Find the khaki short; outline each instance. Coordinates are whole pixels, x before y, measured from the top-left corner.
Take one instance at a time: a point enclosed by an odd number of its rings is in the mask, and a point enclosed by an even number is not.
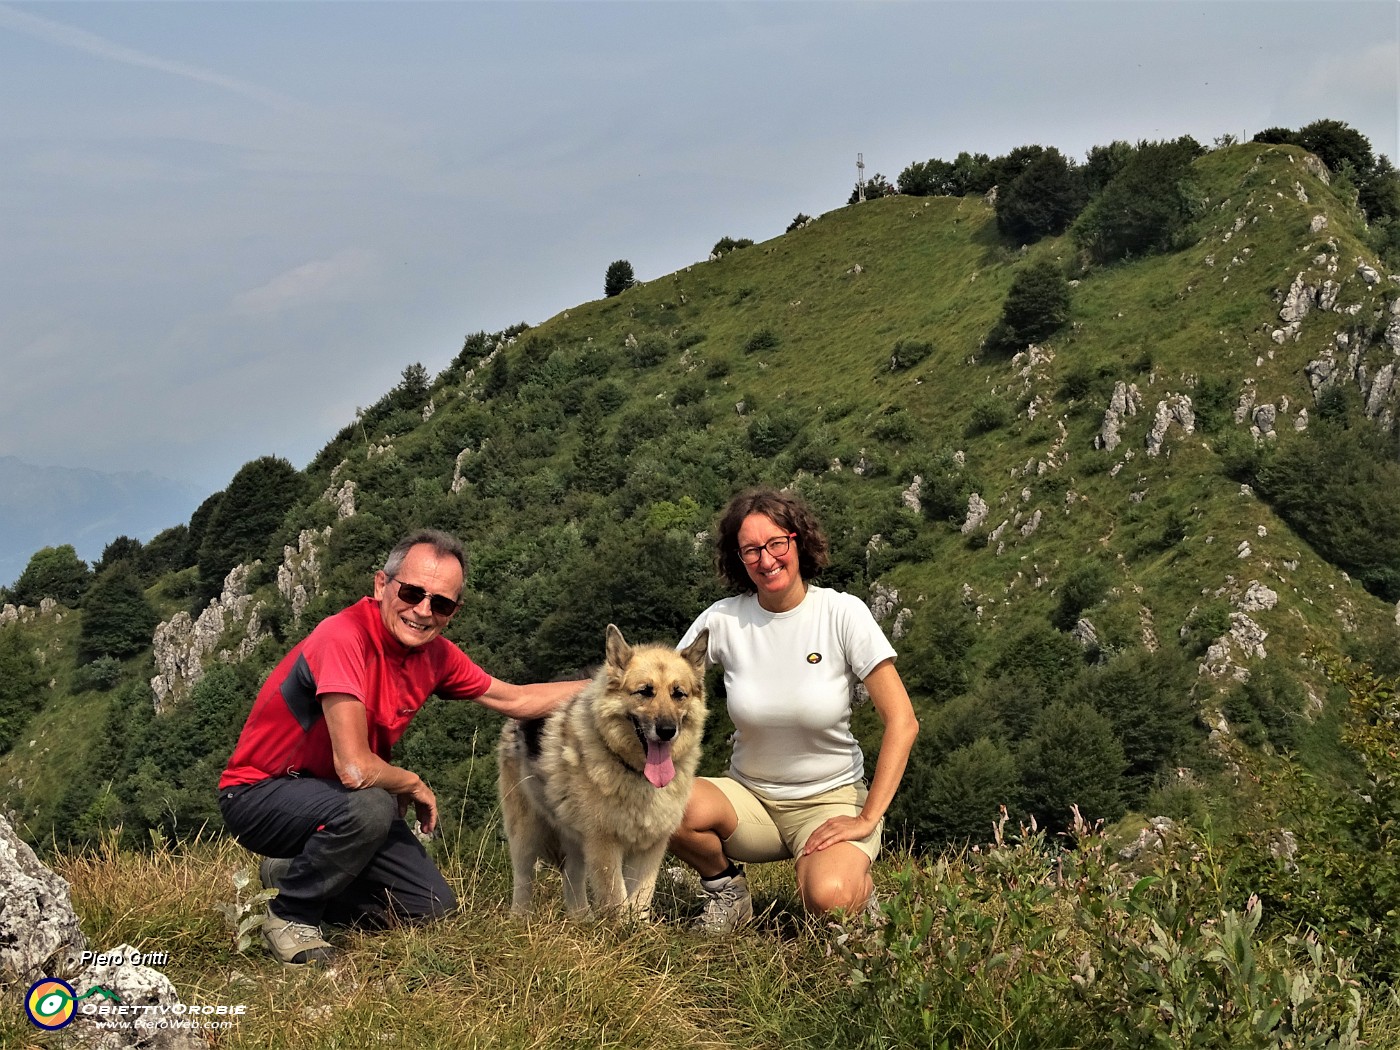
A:
[[[724,843],[725,854],[733,861],[760,863],[798,857],[808,838],[824,822],[832,816],[857,816],[868,794],[867,786],[863,782],[837,788],[811,797],[794,800],[772,800],[757,794],[728,776],[703,778],[719,789],[731,803],[738,817],[737,829]],[[851,841],[873,861],[879,852],[884,819],[867,838]]]

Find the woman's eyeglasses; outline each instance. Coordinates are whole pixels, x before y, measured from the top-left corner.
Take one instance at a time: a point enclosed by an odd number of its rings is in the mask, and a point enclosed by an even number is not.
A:
[[[762,552],[766,551],[772,558],[777,558],[787,554],[792,540],[797,534],[791,533],[787,535],[775,537],[760,545],[739,548],[739,557],[744,564],[755,564],[759,561]]]
[[[460,602],[442,595],[430,593],[420,586],[399,581],[394,577],[390,577],[397,585],[397,594],[400,600],[414,609],[421,604],[425,598],[429,599],[430,607],[433,614],[444,617],[452,615],[460,607]]]

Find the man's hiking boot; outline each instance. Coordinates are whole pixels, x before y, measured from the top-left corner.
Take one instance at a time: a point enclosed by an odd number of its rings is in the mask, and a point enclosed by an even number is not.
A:
[[[701,881],[701,892],[705,902],[703,911],[693,924],[693,929],[712,934],[724,934],[729,933],[753,921],[753,905],[746,878],[742,870],[717,887],[707,886],[705,880]]]
[[[289,965],[299,965],[326,961],[331,956],[332,947],[322,936],[318,926],[282,919],[269,911],[261,926],[261,932],[264,942],[272,954],[283,963]]]
[[[291,858],[282,858],[264,857],[259,864],[259,878],[263,889],[277,889],[281,880],[286,874],[291,864]]]

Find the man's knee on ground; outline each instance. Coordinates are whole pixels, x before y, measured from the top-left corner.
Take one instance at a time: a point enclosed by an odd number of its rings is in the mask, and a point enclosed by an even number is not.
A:
[[[394,796],[380,788],[366,788],[348,792],[343,829],[348,833],[374,841],[381,841],[387,837],[394,821],[398,819],[398,803]]]
[[[439,893],[431,901],[425,914],[413,916],[413,921],[419,923],[426,923],[438,921],[452,914],[457,909],[457,900],[451,888],[444,883]]]
[[[457,909],[457,900],[455,894],[439,871],[434,867],[431,871],[422,873],[421,884],[405,887],[397,894],[390,888],[387,893],[389,922],[395,922],[416,925],[429,924],[446,918]]]

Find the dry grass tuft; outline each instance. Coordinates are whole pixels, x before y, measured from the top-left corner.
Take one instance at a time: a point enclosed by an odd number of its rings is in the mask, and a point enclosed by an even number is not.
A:
[[[432,927],[399,929],[376,935],[337,931],[330,935],[341,954],[328,968],[283,968],[257,947],[240,954],[219,905],[235,901],[234,875],[252,874],[242,900],[257,890],[255,858],[224,837],[144,853],[122,852],[112,841],[93,851],[60,860],[57,869],[70,883],[84,930],[98,949],[125,943],[171,956],[165,970],[187,1003],[246,1004],[247,1012],[230,1031],[210,1035],[211,1045],[230,1048],[461,1047],[562,1048],[726,1048],[833,1045],[844,1026],[840,966],[830,949],[829,931],[796,915],[789,866],[774,865],[754,871],[758,906],[772,902],[759,926],[719,941],[691,933],[682,924],[698,907],[691,882],[663,877],[655,923],[608,920],[570,921],[563,914],[558,878],[545,874],[536,911],[523,922],[508,915],[509,863],[493,832],[439,847],[441,864],[459,895],[459,912]]]

